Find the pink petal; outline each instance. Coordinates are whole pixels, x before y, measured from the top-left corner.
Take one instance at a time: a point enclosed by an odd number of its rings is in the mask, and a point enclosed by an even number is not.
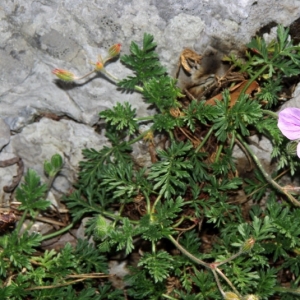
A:
[[[298,143],[297,148],[297,155],[300,159],[300,143]]]
[[[287,108],[280,112],[279,111],[278,127],[281,131],[284,136],[291,140],[295,140],[300,138],[300,109],[296,108]]]

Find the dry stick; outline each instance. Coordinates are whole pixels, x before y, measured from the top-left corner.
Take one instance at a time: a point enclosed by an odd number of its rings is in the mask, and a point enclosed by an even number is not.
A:
[[[237,139],[241,142],[244,147],[248,152],[265,178],[268,182],[270,184],[276,189],[287,197],[295,206],[300,207],[300,202],[298,201],[289,193],[276,182],[272,179],[272,178],[264,169],[261,163],[258,158],[253,152],[249,146],[238,133],[237,135]]]
[[[26,291],[40,290],[45,289],[51,289],[55,288],[60,287],[71,285],[76,283],[79,282],[86,280],[88,278],[82,278],[75,280],[65,283],[56,285],[44,286],[39,286],[31,288],[28,288],[24,290]]]

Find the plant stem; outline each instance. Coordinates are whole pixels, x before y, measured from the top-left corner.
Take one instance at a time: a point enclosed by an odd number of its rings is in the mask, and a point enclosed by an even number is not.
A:
[[[218,147],[215,159],[215,162],[218,162],[221,152],[223,148],[223,144],[222,144]]]
[[[242,254],[244,253],[241,251],[240,251],[235,254],[224,260],[215,264],[217,264],[217,266],[220,266],[229,262],[233,260]]]
[[[215,267],[216,272],[223,278],[232,289],[236,295],[238,295],[239,298],[242,299],[242,297],[239,292],[238,292],[234,286],[231,282],[220,269],[216,268]]]
[[[143,121],[153,120],[154,118],[154,116],[146,116],[148,117],[143,117],[135,118],[134,120],[138,122]]]
[[[23,214],[17,225],[16,230],[18,233],[19,235],[22,226],[26,217],[28,213],[28,210],[25,210],[23,213]]]
[[[275,119],[278,119],[278,117],[277,113],[274,112],[269,110],[262,110],[263,113],[267,115],[269,115]]]
[[[89,72],[86,74],[80,77],[76,78],[76,82],[77,81],[81,80],[89,76],[95,72],[95,70],[94,70],[90,72]]]
[[[203,261],[197,258],[193,255],[190,253],[184,248],[170,235],[168,235],[168,237],[171,241],[182,253],[188,257],[193,261],[198,264],[203,266],[211,270],[211,266]]]
[[[184,216],[182,216],[177,223],[172,225],[172,228],[180,227],[178,226],[187,218]]]
[[[104,74],[111,79],[117,84],[119,82],[121,81],[116,77],[110,73],[108,72],[104,69],[102,71],[103,75]],[[143,93],[142,92],[145,90],[142,87],[135,85],[134,88],[135,91]]]
[[[298,288],[299,289],[294,289],[283,287],[274,287],[273,289],[278,292],[283,293],[288,293],[293,294],[299,296],[300,296],[300,289]]]
[[[104,69],[102,69],[101,72],[105,75],[111,79],[116,83],[118,83],[120,80],[116,77]]]
[[[155,210],[155,208],[157,204],[160,200],[162,196],[161,193],[156,199],[153,205],[151,210],[151,214],[154,214]]]
[[[212,133],[213,132],[213,128],[211,127],[209,131],[208,131],[206,135],[202,141],[198,146],[195,151],[195,152],[199,152],[200,150],[204,145]]]
[[[177,298],[174,298],[166,294],[162,294],[163,297],[167,299],[173,300],[177,300]]]
[[[220,283],[218,276],[215,269],[211,269],[211,270],[213,274],[218,288],[224,299],[225,294]]]
[[[148,129],[150,130],[147,130],[143,132],[138,136],[134,139],[129,141],[128,144],[129,145],[133,144],[140,140],[150,132],[152,131],[152,129]]]
[[[253,82],[267,69],[268,65],[266,65],[263,67],[258,71],[250,78],[245,86],[241,92],[239,97],[241,97],[241,95],[244,95],[248,88],[252,83]]]
[[[217,275],[216,272],[223,278],[236,294],[241,298],[241,296],[232,283],[222,272],[222,271],[217,268],[218,264],[219,263],[216,263],[208,264],[201,260],[197,258],[185,249],[170,235],[168,237],[171,241],[182,253],[188,257],[193,261],[198,264],[203,266],[208,269],[211,270],[215,278],[218,288],[224,297],[224,293],[220,283]],[[238,253],[238,255],[234,255],[234,259],[236,257],[241,253]]]
[[[144,193],[145,199],[146,199],[146,203],[147,213],[150,214],[151,212],[151,205],[149,197],[147,193]]]
[[[243,139],[239,134],[237,134],[237,138],[245,148],[248,152],[254,161],[264,177],[268,182],[270,184],[276,189],[287,197],[295,206],[300,207],[300,202],[296,200],[293,196],[284,189],[276,182],[274,181],[270,175],[266,172],[258,158],[254,153],[249,146]]]
[[[61,229],[50,234],[46,235],[42,237],[42,241],[55,237],[64,233],[68,231],[72,228],[74,224],[72,223],[69,224],[69,225]]]

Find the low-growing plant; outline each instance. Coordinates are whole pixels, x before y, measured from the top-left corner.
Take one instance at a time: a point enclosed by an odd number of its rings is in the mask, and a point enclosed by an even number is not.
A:
[[[69,242],[58,252],[53,249],[42,251],[41,243],[48,239],[62,234],[71,228],[72,224],[60,230],[44,236],[34,231],[30,230],[39,214],[46,211],[52,205],[46,198],[53,181],[63,165],[62,157],[56,154],[52,156],[51,161],[45,161],[44,170],[49,180],[42,184],[40,178],[35,171],[29,169],[24,177],[24,181],[17,189],[15,194],[18,205],[17,211],[23,214],[15,229],[2,232],[0,238],[0,299],[75,299],[121,299],[122,292],[108,288],[106,284],[106,290],[99,286],[100,281],[95,283],[95,279],[107,278],[107,261],[103,254],[86,240],[79,240],[75,248]],[[30,223],[23,226],[26,219],[30,219]],[[112,297],[106,295],[109,291]],[[11,210],[10,215],[15,214]]]
[[[130,54],[121,56],[121,62],[132,70],[132,75],[120,80],[106,70],[105,65],[120,54],[120,43],[111,47],[106,58],[99,57],[92,72],[78,78],[67,70],[55,69],[53,73],[66,82],[81,80],[94,72],[108,76],[121,90],[141,93],[144,101],[156,109],[155,115],[138,117],[130,103],[118,103],[111,109],[100,112],[100,117],[106,121],[106,136],[112,146],[104,146],[101,150],[83,149],[84,160],[80,164],[80,170],[74,192],[64,198],[75,222],[81,222],[83,217],[91,217],[86,228],[87,236],[93,236],[97,249],[81,241],[75,251],[68,245],[58,255],[47,251],[40,257],[31,258],[33,250],[40,242],[41,238],[16,231],[16,239],[27,239],[22,253],[17,259],[28,258],[22,262],[8,256],[15,249],[7,250],[1,241],[3,260],[2,272],[10,270],[8,278],[14,274],[13,283],[2,290],[4,297],[9,296],[13,287],[19,298],[32,286],[51,286],[52,299],[65,292],[65,299],[76,297],[99,299],[124,299],[123,294],[104,281],[98,288],[92,280],[79,287],[57,287],[57,282],[66,281],[71,272],[104,272],[104,258],[119,252],[126,256],[133,254],[139,255],[138,261],[129,267],[130,272],[124,279],[124,294],[126,299],[256,299],[298,299],[300,294],[299,285],[300,258],[299,199],[294,186],[280,186],[280,178],[287,173],[296,178],[299,159],[296,154],[294,137],[291,142],[283,136],[277,125],[277,110],[284,80],[300,73],[300,47],[293,44],[288,34],[288,29],[278,26],[276,39],[268,45],[262,38],[256,37],[247,45],[248,49],[243,59],[231,55],[225,59],[229,64],[228,72],[216,81],[215,90],[223,94],[206,94],[203,99],[194,99],[193,94],[179,88],[176,79],[167,74],[155,51],[156,45],[152,35],[145,33],[142,45],[132,42],[130,48]],[[270,175],[252,149],[248,138],[252,133],[269,139],[273,147],[270,158],[278,168]],[[248,176],[239,175],[237,162],[234,156],[234,145],[238,145],[244,152],[250,165],[255,164]],[[150,163],[140,167],[131,151],[137,142],[147,146]],[[44,290],[38,289],[32,297],[45,298]],[[36,208],[26,204],[23,208],[33,215]],[[37,186],[27,196],[35,195],[40,197]],[[80,269],[82,257],[86,259],[85,270]],[[23,267],[29,270],[27,277],[21,273]],[[140,132],[142,124],[147,124],[148,130]],[[41,267],[33,268],[33,260]],[[19,191],[20,200],[24,193]]]
[[[106,121],[106,136],[112,144],[99,150],[83,149],[85,160],[81,161],[76,191],[65,199],[76,223],[86,216],[93,216],[87,227],[87,235],[93,235],[99,249],[103,253],[122,251],[127,255],[139,251],[140,256],[136,266],[130,267],[130,274],[124,278],[128,299],[277,299],[278,295],[283,299],[297,299],[300,294],[298,287],[300,266],[299,249],[299,231],[300,204],[297,194],[287,186],[282,186],[278,183],[283,174],[295,175],[299,164],[299,159],[295,155],[295,147],[289,147],[289,142],[281,133],[277,125],[277,116],[272,110],[277,108],[283,80],[291,76],[298,75],[300,70],[300,47],[293,45],[288,33],[288,29],[278,26],[276,40],[267,45],[263,38],[256,37],[248,45],[246,56],[242,59],[232,56],[225,58],[230,64],[229,73],[242,73],[243,81],[238,96],[231,94],[232,85],[217,86],[223,89],[221,99],[207,102],[207,98],[196,100],[190,94],[188,98],[159,62],[152,35],[145,34],[142,47],[132,41],[129,55],[121,55],[121,62],[133,71],[132,75],[120,80],[107,72],[100,57],[101,68],[96,67],[93,72],[100,72],[114,79],[118,88],[128,92],[136,91],[142,94],[143,100],[157,110],[153,116],[136,117],[136,110],[128,103],[118,103],[111,109],[100,112],[100,117]],[[273,146],[270,159],[278,166],[272,175],[267,172],[249,144],[250,133],[268,138]],[[248,178],[239,176],[233,150],[236,143],[256,166]],[[152,164],[139,167],[131,153],[133,145],[140,141],[147,145]],[[140,125],[146,123],[150,129],[140,133]],[[258,86],[258,92],[248,91],[252,85]]]

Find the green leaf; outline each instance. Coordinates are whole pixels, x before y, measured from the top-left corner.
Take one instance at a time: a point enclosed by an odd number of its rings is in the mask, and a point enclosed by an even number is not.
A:
[[[173,260],[173,258],[170,254],[165,251],[159,251],[156,253],[145,253],[141,258],[138,264],[138,266],[145,268],[153,278],[155,283],[160,282],[161,282],[168,277],[169,273],[173,268],[172,264]]]
[[[44,200],[45,194],[49,188],[44,184],[40,184],[40,179],[36,172],[30,169],[29,169],[26,174],[24,179],[25,183],[21,184],[21,186],[17,188],[16,193],[16,199],[22,203],[19,207],[19,210],[28,210],[31,216],[35,216],[36,210],[45,210],[51,205],[50,201]]]
[[[75,249],[74,254],[76,258],[76,262],[78,266],[78,269],[77,267],[79,273],[89,273],[93,272],[102,273],[107,273],[108,271],[107,258],[102,254],[100,252],[92,243],[90,243],[86,240],[79,239]]]
[[[193,133],[194,132],[196,127],[195,127],[198,122],[201,124],[207,125],[209,120],[210,121],[214,120],[220,117],[220,111],[213,105],[205,105],[206,101],[200,101],[192,100],[192,101],[187,108],[183,110],[184,114],[183,119],[186,124],[190,129]]]
[[[39,246],[42,240],[42,236],[38,234],[31,234],[25,233],[19,237],[17,232],[15,231],[9,235],[5,235],[0,237],[0,250],[1,248],[0,255],[0,275],[6,276],[6,272],[9,270],[8,267],[11,263],[10,271],[14,268],[19,271],[23,269],[21,268],[31,269],[30,258],[31,257],[27,257],[36,251],[35,248]]]
[[[44,163],[44,170],[46,174],[50,177],[55,177],[56,175],[61,169],[63,165],[63,160],[60,154],[55,154],[51,157],[51,161],[50,162],[46,160]]]
[[[219,116],[215,121],[213,125],[213,129],[216,130],[215,134],[217,138],[221,141],[225,141],[229,134],[233,135],[237,132],[242,134],[243,137],[249,135],[249,131],[247,128],[248,125],[258,123],[262,117],[262,113],[260,105],[256,102],[252,100],[246,95],[241,95],[237,101],[232,108],[229,108],[230,97],[228,89],[223,94],[223,101],[217,101],[216,106]]]
[[[123,225],[118,228],[117,230],[113,231],[110,232],[110,238],[113,240],[117,242],[117,250],[121,250],[125,249],[125,252],[127,256],[134,248],[133,241],[133,237],[136,235],[140,234],[143,230],[143,228],[134,227],[130,222],[128,218],[122,218]]]
[[[128,90],[134,90],[135,86],[142,86],[147,81],[152,78],[157,78],[165,74],[166,70],[160,63],[157,55],[155,52],[156,43],[153,42],[154,39],[152,35],[145,33],[143,41],[143,48],[141,48],[133,41],[130,46],[130,50],[131,54],[127,55],[121,56],[121,61],[126,65],[134,70],[134,76],[129,76],[125,79],[122,80],[117,84],[121,87]]]
[[[86,149],[82,150],[85,160],[79,163],[80,167],[79,180],[80,178],[80,185],[83,187],[88,187],[94,183],[97,183],[102,172],[106,168],[106,164],[111,163],[116,161],[121,162],[128,163],[131,159],[129,154],[132,149],[130,145],[126,142],[122,141],[116,133],[108,132],[107,131],[106,135],[111,143],[111,147],[104,146],[100,151],[93,149]]]
[[[215,284],[212,279],[212,275],[210,272],[206,272],[202,270],[199,270],[201,271],[195,270],[195,275],[191,277],[192,280],[196,285],[199,289],[199,296],[202,297],[198,299],[204,299],[202,300],[209,299],[222,299],[218,290],[216,289]]]
[[[127,199],[130,200],[142,190],[143,192],[147,192],[150,188],[148,183],[145,177],[145,168],[138,171],[135,171],[132,163],[124,164],[120,162],[119,164],[109,164],[106,168],[102,173],[100,177],[101,181],[100,186],[113,193],[113,198],[118,199],[122,198],[121,202],[125,202]]]
[[[181,127],[182,124],[180,122],[182,121],[178,118],[176,118],[172,116],[168,113],[164,113],[166,114],[158,114],[154,115],[154,117],[153,122],[154,122],[153,126],[153,130],[162,131],[167,131],[167,132],[172,130],[176,128],[174,127]]]
[[[130,104],[126,101],[123,105],[118,102],[114,108],[112,109],[107,110],[100,112],[100,117],[105,119],[107,123],[111,124],[113,126],[119,131],[123,131],[128,129],[128,132],[130,135],[135,133],[136,132],[138,128],[138,124],[136,120],[135,121],[136,113],[136,109],[132,109]]]
[[[159,156],[161,160],[151,166],[151,170],[147,179],[151,179],[155,182],[154,189],[159,190],[159,194],[164,196],[168,200],[171,196],[171,195],[184,193],[186,189],[188,179],[190,176],[189,169],[190,171],[193,167],[189,161],[185,160],[185,155],[189,152],[192,147],[191,143],[184,143],[182,142],[178,143],[172,143],[171,147],[166,150],[167,151],[162,150],[158,152],[158,156]]]
[[[274,238],[273,231],[274,233],[274,225],[271,219],[267,216],[262,220],[255,216],[254,215],[252,226],[253,226],[254,234],[254,239],[257,240],[270,239]]]
[[[182,106],[178,101],[178,97],[182,97],[181,91],[176,85],[176,80],[168,76],[161,76],[157,78],[152,78],[145,82],[144,81],[144,86],[143,95],[148,103],[155,104],[159,111],[164,112],[169,110],[172,108],[176,108]]]

